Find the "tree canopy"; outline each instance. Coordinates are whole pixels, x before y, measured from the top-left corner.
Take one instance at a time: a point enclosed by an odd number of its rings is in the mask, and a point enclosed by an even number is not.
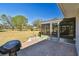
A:
[[[2,14],[1,16],[1,20],[4,22],[2,22],[3,24],[8,26],[12,28],[13,26],[11,22],[12,18],[11,16],[8,16],[4,14]]]
[[[38,27],[36,28],[40,28],[41,24],[41,19],[37,19],[33,21],[33,26]]]
[[[26,26],[28,22],[28,19],[24,16],[20,15],[16,15],[18,16],[13,17],[12,22],[15,27],[20,30],[22,30],[23,26]]]

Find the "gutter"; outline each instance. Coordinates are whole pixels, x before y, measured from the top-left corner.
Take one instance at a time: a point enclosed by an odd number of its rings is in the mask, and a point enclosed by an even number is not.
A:
[[[58,8],[61,10],[63,15],[65,16],[63,4],[62,6],[62,3],[57,3]]]

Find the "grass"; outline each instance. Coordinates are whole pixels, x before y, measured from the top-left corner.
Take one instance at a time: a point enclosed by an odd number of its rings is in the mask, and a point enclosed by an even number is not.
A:
[[[0,46],[5,43],[11,40],[16,40],[16,39],[21,41],[22,43],[28,40],[29,37],[36,35],[38,35],[38,32],[40,31],[7,31],[5,32],[0,32]]]

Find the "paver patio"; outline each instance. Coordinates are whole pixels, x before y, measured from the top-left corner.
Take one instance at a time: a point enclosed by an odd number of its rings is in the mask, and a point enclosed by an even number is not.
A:
[[[74,44],[68,44],[64,43],[51,40],[44,40],[44,41],[37,43],[29,47],[23,49],[18,52],[18,56],[76,56],[77,55],[76,51],[75,46]]]
[[[32,45],[31,46],[29,46],[30,45],[30,43],[28,44],[27,42],[23,44],[24,46],[22,47],[22,49],[17,53],[18,54],[18,56],[77,56],[77,53],[76,52],[75,44],[68,44],[66,42],[62,42],[60,41],[58,42],[55,38],[54,39],[50,39],[50,40],[43,40],[41,41],[41,40],[34,40],[32,42],[34,42],[34,43],[32,43]],[[8,56],[8,54],[4,55],[4,56]],[[25,44],[28,44],[28,45],[25,45]],[[0,54],[1,55],[3,56],[2,54]],[[38,41],[40,41],[39,43]],[[38,43],[36,43],[37,41]],[[25,46],[27,47],[25,48]],[[34,41],[35,41],[35,42]],[[34,43],[35,43],[35,44]]]

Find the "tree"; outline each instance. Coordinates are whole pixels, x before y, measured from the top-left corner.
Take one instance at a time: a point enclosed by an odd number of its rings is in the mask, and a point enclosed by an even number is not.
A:
[[[40,28],[41,24],[41,19],[37,19],[33,21],[33,26],[39,28]]]
[[[20,15],[16,15],[18,16],[13,17],[12,22],[15,27],[21,31],[23,28],[23,26],[26,26],[28,22],[28,19],[24,16]]]
[[[0,16],[2,17],[1,18],[2,20],[4,25],[9,27],[13,28],[13,26],[11,22],[12,17],[10,16],[8,16],[4,14]]]

